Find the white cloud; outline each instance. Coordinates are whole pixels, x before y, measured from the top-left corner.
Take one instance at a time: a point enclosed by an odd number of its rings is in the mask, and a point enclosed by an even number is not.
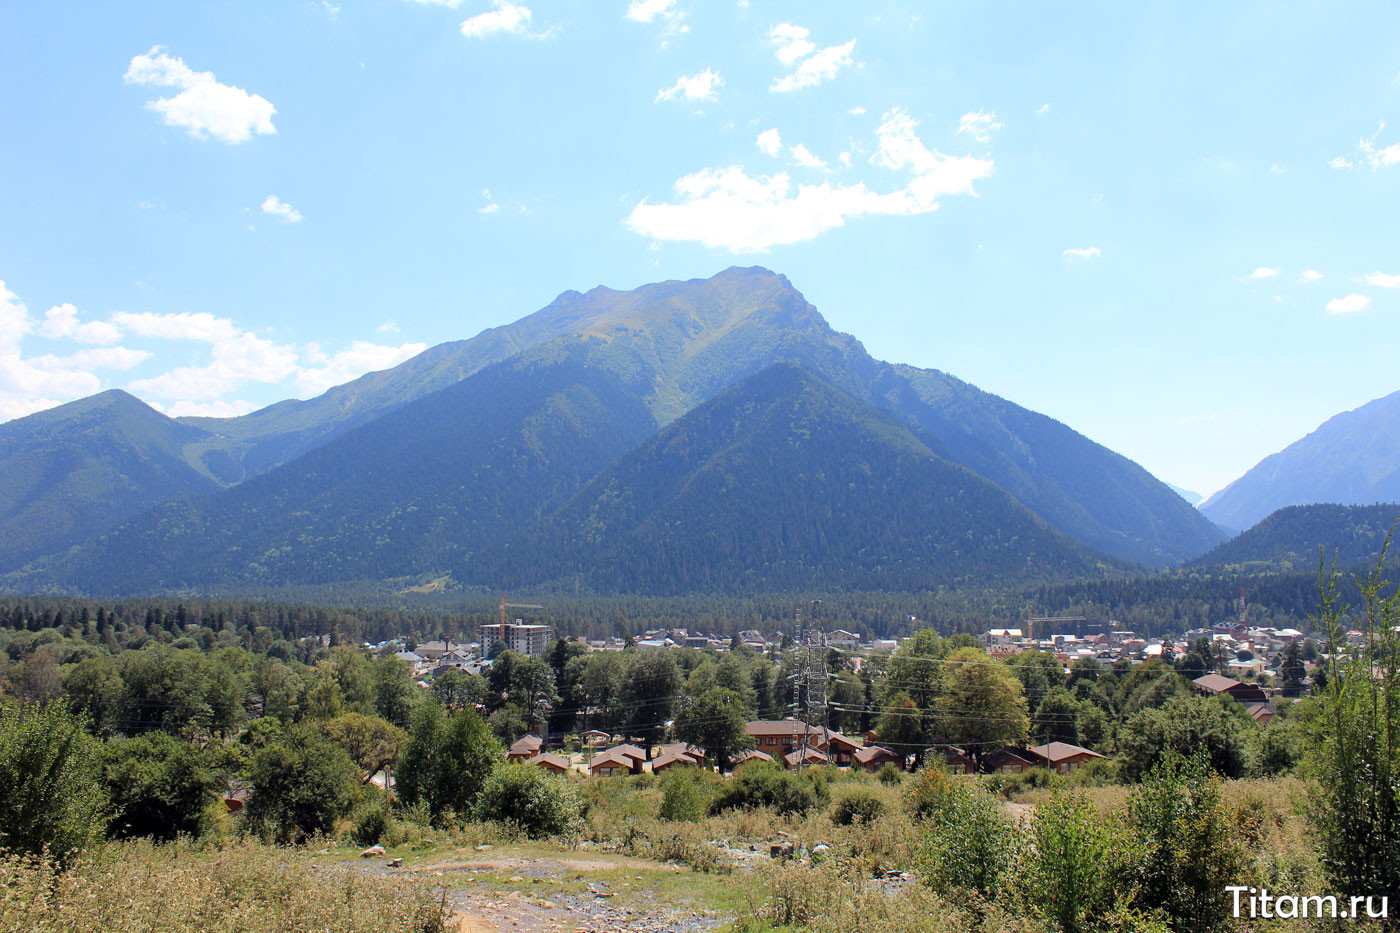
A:
[[[1301,274],[1300,278],[1303,282],[1310,283],[1320,280],[1323,276],[1318,270],[1312,269],[1308,269]]]
[[[424,351],[428,346],[424,343],[408,343],[395,347],[356,340],[348,349],[332,355],[325,355],[315,343],[307,347],[306,357],[316,365],[298,372],[296,378],[298,388],[308,395],[318,395],[335,386],[352,380],[366,373],[390,368]]]
[[[454,9],[460,5],[463,0],[409,0],[409,2],[425,6],[442,6]]]
[[[683,24],[685,13],[676,7],[676,0],[632,0],[624,16],[628,20],[641,23],[650,23],[658,20],[666,24],[666,35],[689,32],[689,27]]]
[[[776,47],[775,55],[784,66],[798,65],[793,72],[774,81],[769,90],[777,92],[789,92],[819,84],[834,77],[844,67],[852,64],[852,53],[856,40],[852,39],[841,45],[834,45],[816,51],[816,45],[809,40],[810,29],[789,23],[781,23],[770,30],[768,36]]]
[[[261,204],[261,209],[263,213],[273,216],[285,223],[297,223],[304,219],[302,214],[291,205],[270,194]]]
[[[1353,159],[1338,155],[1327,163],[1337,169],[1353,169],[1360,163],[1368,164],[1373,170],[1400,164],[1400,142],[1378,147],[1377,141],[1386,127],[1386,122],[1380,121],[1376,132],[1369,138],[1359,140]]]
[[[906,185],[881,194],[862,183],[851,185],[794,185],[786,173],[750,176],[741,165],[704,170],[679,178],[675,184],[676,200],[669,203],[640,202],[625,220],[630,230],[658,241],[690,241],[736,253],[767,251],[771,247],[805,241],[844,224],[847,219],[868,215],[909,216],[936,210],[943,195],[974,194],[972,182],[992,174],[992,160],[949,156],[927,149],[914,132],[918,124],[899,108],[886,114],[879,130],[879,150],[871,161],[882,168],[907,174]]]
[[[1051,106],[1049,103],[1045,103],[1035,110],[1035,114],[1042,116],[1048,114],[1051,110]]]
[[[823,169],[827,168],[827,163],[808,150],[804,144],[799,143],[789,149],[789,153],[798,164],[804,167]]]
[[[852,156],[849,151],[843,151],[837,156],[842,165],[848,168],[852,166],[853,162]]]
[[[1101,249],[1097,245],[1084,248],[1069,248],[1064,250],[1062,255],[1066,261],[1096,259],[1101,257],[1102,253]]]
[[[1246,277],[1249,279],[1256,280],[1272,278],[1278,276],[1282,269],[1278,267],[1258,267]]]
[[[103,384],[94,369],[125,370],[137,365],[149,355],[144,351],[112,346],[78,351],[68,355],[48,354],[25,358],[22,348],[23,339],[35,331],[25,304],[0,281],[0,421],[20,417],[99,391]],[[47,312],[39,334],[55,339],[72,338],[84,325],[78,323],[71,305],[61,305]],[[105,331],[87,331],[88,336],[107,336]]]
[[[783,149],[779,132],[776,128],[766,130],[758,134],[755,142],[759,150],[770,157],[778,157]]]
[[[1328,163],[1331,167],[1341,169],[1350,169],[1354,167],[1352,162],[1344,157],[1340,156],[1330,159]]]
[[[501,33],[523,35],[527,35],[531,23],[532,13],[528,7],[514,4],[506,0],[493,0],[493,9],[469,18],[461,23],[461,34],[469,38],[482,38]]]
[[[71,304],[65,303],[45,311],[45,318],[39,329],[39,336],[51,339],[73,339],[80,343],[93,344],[112,344],[121,338],[121,329],[110,323],[97,321],[89,322],[79,322],[77,318],[77,309]]]
[[[240,333],[231,320],[217,317],[207,312],[185,312],[160,314],[148,312],[116,312],[112,317],[112,322],[124,330],[145,337],[174,340],[191,340],[214,343],[233,339]]]
[[[1332,315],[1351,313],[1366,309],[1371,303],[1371,299],[1363,295],[1354,293],[1342,298],[1334,298],[1326,304],[1326,310]]]
[[[976,141],[985,144],[990,142],[991,133],[1002,128],[1003,124],[996,122],[994,113],[977,111],[964,114],[960,119],[957,132],[970,134]]]
[[[126,83],[158,87],[176,87],[181,89],[177,96],[148,101],[147,107],[162,114],[167,125],[184,128],[189,135],[202,140],[210,136],[226,143],[233,144],[245,142],[255,134],[273,134],[277,132],[271,120],[276,108],[264,98],[234,86],[218,83],[211,72],[194,72],[179,59],[166,55],[158,45],[145,54],[134,56],[124,77]]]
[[[1367,283],[1374,286],[1385,288],[1400,288],[1400,274],[1391,275],[1382,273],[1378,271],[1367,275],[1364,278]]]
[[[672,87],[659,91],[654,102],[667,101],[682,97],[686,100],[715,100],[717,96],[716,90],[724,85],[724,81],[721,75],[707,67],[704,71],[688,77],[681,76]]]
[[[492,202],[482,206],[477,209],[477,213],[488,215],[498,213],[501,208],[500,203]]]
[[[399,332],[400,328],[396,321],[391,320],[383,323],[376,328],[376,331],[382,333],[395,333]]]
[[[249,413],[261,406],[244,400],[196,402],[183,400],[167,404],[152,400],[147,403],[171,418],[196,417],[223,418],[234,417]]]
[[[856,106],[848,110],[848,114],[857,116],[864,115],[867,111],[864,106]]]
[[[776,56],[783,65],[791,65],[800,58],[814,51],[816,47],[808,38],[810,29],[789,23],[782,23],[770,29],[768,36],[777,47]]]

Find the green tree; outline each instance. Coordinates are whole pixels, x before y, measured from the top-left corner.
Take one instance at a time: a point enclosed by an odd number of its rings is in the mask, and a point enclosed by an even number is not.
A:
[[[1032,723],[1032,737],[1038,744],[1056,741],[1079,744],[1081,740],[1079,723],[1081,714],[1081,705],[1065,687],[1055,687],[1046,694],[1038,707]]]
[[[667,723],[672,717],[676,699],[683,683],[681,673],[672,654],[662,650],[639,649],[630,652],[623,672],[621,698],[624,711],[624,727],[628,735],[641,741],[648,750],[663,736]]]
[[[100,735],[106,735],[119,729],[124,686],[116,663],[110,656],[88,657],[67,670],[62,676],[62,686],[76,712],[88,719],[94,732]]]
[[[252,794],[244,812],[250,823],[260,831],[282,843],[299,843],[315,834],[330,834],[352,805],[357,784],[354,765],[345,751],[325,737],[310,724],[300,724],[289,729],[282,739],[255,752],[250,769]]]
[[[964,648],[952,653],[943,695],[938,698],[934,706],[940,732],[955,744],[966,746],[976,758],[1001,745],[1024,743],[1029,727],[1026,699],[1023,695],[1021,682],[1003,666],[978,649]]]
[[[392,723],[380,717],[348,712],[329,720],[317,722],[324,735],[344,750],[359,770],[360,784],[368,784],[377,773],[390,769],[398,760],[407,741],[407,734]]]
[[[38,856],[45,852],[56,861],[63,864],[87,847],[103,829],[107,799],[100,781],[100,745],[84,728],[83,721],[61,702],[39,707],[0,707],[0,849]]]
[[[1056,792],[1036,807],[1024,841],[1020,870],[1016,873],[1015,884],[1019,899],[1028,904],[1033,912],[1055,924],[1064,933],[1086,933],[1100,928],[1096,922],[1115,902],[1114,856],[1118,843],[1108,825],[1088,798],[1081,794]]]
[[[1283,650],[1278,672],[1282,682],[1282,694],[1285,698],[1292,699],[1302,695],[1306,676],[1306,670],[1303,660],[1301,647],[1296,641],[1288,643]]]
[[[520,829],[530,838],[571,835],[579,830],[582,824],[582,804],[575,789],[565,778],[546,773],[542,768],[523,763],[505,763],[497,766],[483,784],[476,810],[479,819],[508,823]]]
[[[1239,778],[1252,773],[1257,757],[1259,729],[1240,704],[1228,698],[1209,698],[1192,695],[1172,698],[1160,709],[1144,709],[1133,715],[1118,730],[1119,762],[1125,780],[1133,781],[1150,771],[1165,756],[1173,752],[1182,756],[1204,753],[1211,767],[1224,777]]]
[[[221,784],[202,748],[164,732],[150,732],[137,737],[115,739],[104,748],[102,778],[114,810],[108,833],[114,836],[136,838],[149,837],[166,842],[179,836],[200,836],[209,826],[208,808]]]
[[[721,772],[727,771],[732,757],[741,750],[752,746],[752,740],[746,731],[747,712],[742,698],[736,691],[722,687],[712,687],[683,705],[676,716],[674,728],[678,739],[705,749],[707,756],[713,759]]]
[[[393,657],[385,657],[373,663],[371,674],[373,702],[373,712],[398,728],[407,728],[413,706],[418,698],[419,689],[414,684],[410,665],[403,660]]]
[[[396,777],[399,795],[406,804],[424,803],[436,820],[451,812],[461,816],[470,813],[488,776],[504,756],[503,749],[479,716],[471,710],[447,714],[436,703],[427,703],[415,710],[408,742],[401,757]]]
[[[476,705],[484,702],[489,688],[485,678],[455,669],[450,669],[434,677],[431,686],[433,695],[444,708],[450,711],[474,709]]]

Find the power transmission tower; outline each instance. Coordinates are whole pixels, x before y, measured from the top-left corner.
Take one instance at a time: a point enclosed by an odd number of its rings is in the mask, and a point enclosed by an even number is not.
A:
[[[795,720],[793,742],[798,757],[797,766],[799,770],[806,765],[806,752],[814,726],[819,726],[823,741],[829,748],[828,672],[826,668],[826,636],[821,625],[821,600],[812,600],[811,605],[811,622],[805,626],[799,609],[797,617],[797,668],[795,675],[793,706]]]

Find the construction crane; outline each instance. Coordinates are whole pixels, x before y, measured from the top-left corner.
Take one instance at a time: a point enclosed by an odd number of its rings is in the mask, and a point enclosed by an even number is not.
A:
[[[506,623],[506,608],[531,609],[543,609],[543,606],[534,604],[519,604],[507,603],[503,595],[500,601],[500,623],[503,627]]]

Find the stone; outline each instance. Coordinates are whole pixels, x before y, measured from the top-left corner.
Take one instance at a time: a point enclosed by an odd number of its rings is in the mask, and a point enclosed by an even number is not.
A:
[[[386,854],[386,850],[381,845],[375,845],[366,849],[361,852],[361,858],[369,858],[377,856],[382,856]]]

